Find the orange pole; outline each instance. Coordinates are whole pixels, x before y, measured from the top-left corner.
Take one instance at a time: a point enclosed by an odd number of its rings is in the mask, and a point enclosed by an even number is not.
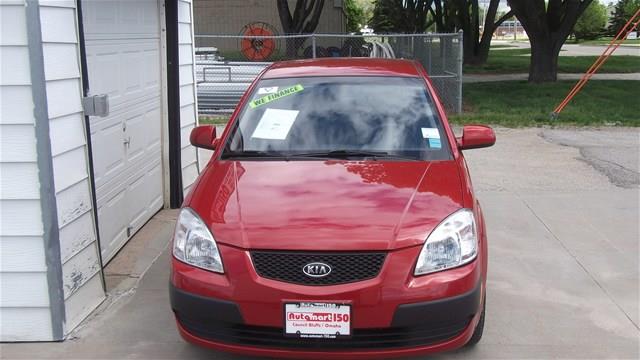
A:
[[[610,43],[603,53],[594,63],[574,87],[563,101],[558,106],[554,111],[556,114],[563,110],[563,109],[568,103],[584,86],[592,76],[604,63],[613,52],[621,45],[625,38],[627,33],[633,30],[638,24],[637,22],[632,28],[627,31],[628,26],[636,15],[633,16]],[[624,34],[621,38],[620,36]]]
[[[604,63],[608,58],[620,45],[624,40],[627,34],[631,31],[638,25],[637,23],[629,30],[629,26],[635,18],[640,12],[640,9],[625,25],[611,42],[600,57],[592,65],[587,72],[574,87],[560,105],[553,112],[557,114],[563,109],[575,94],[577,94],[592,76]]]
[[[640,19],[634,23],[633,22],[636,18],[640,17],[640,8],[627,22],[603,52],[576,84],[564,99],[554,110],[552,114],[552,118],[556,118],[561,111],[565,108],[573,97],[585,86],[588,81],[600,68],[613,53],[624,41],[627,35],[636,28],[637,28],[640,23]]]
[[[593,69],[583,75],[583,76],[580,80],[574,87],[564,100],[554,111],[554,112],[558,113],[562,111],[570,101],[586,84],[591,78],[595,74],[611,55],[621,44],[623,42],[618,42],[610,53],[600,57],[598,59],[592,66]]]

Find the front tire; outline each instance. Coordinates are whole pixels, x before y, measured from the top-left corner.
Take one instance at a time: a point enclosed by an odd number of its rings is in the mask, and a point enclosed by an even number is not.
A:
[[[482,311],[481,316],[474,330],[474,332],[472,336],[465,346],[468,347],[472,347],[476,345],[481,339],[483,334],[485,316],[486,304],[486,295],[483,300],[483,307]]]

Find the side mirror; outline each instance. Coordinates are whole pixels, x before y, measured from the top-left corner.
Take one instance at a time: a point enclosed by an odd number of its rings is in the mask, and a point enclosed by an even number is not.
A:
[[[196,126],[191,132],[190,137],[190,142],[193,146],[204,149],[215,150],[216,146],[218,145],[219,139],[216,138],[216,127],[212,125],[204,125],[200,126]]]
[[[496,139],[495,134],[492,128],[482,125],[467,125],[463,127],[463,134],[461,138],[457,138],[457,143],[460,150],[474,149],[477,148],[489,147],[495,144]]]

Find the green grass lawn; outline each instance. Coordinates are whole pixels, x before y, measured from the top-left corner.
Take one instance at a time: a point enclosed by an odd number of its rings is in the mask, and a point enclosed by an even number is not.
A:
[[[611,81],[595,80],[589,82],[561,113],[558,120],[552,121],[549,116],[558,103],[562,101],[575,82],[568,81],[540,84],[531,84],[521,81],[464,84],[464,114],[449,117],[453,122],[461,124],[476,123],[501,125],[510,127],[548,125],[613,125],[640,126],[640,109],[637,96],[640,92],[640,81]]]
[[[495,74],[514,73],[527,73],[529,67],[530,57],[521,55],[530,55],[530,49],[498,49],[490,51],[488,62],[480,66],[475,66],[465,65],[464,70],[465,73]],[[614,56],[608,59],[606,63],[599,70],[600,73],[631,73],[640,72],[640,57],[634,56]],[[559,56],[559,73],[585,73],[597,58],[594,56]]]
[[[492,44],[491,47],[491,49],[501,49],[514,48],[515,46],[516,45],[502,44]]]
[[[200,115],[199,118],[199,124],[202,125],[210,124],[215,125],[223,125],[227,123],[229,119],[230,115],[215,115],[211,116],[207,115]]]

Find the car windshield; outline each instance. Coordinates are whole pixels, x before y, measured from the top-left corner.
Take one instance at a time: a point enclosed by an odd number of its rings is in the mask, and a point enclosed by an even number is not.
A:
[[[293,159],[306,158],[381,158],[415,160],[445,160],[451,157],[443,126],[423,80],[419,78],[401,77],[313,77],[262,79],[252,92],[231,132],[221,158],[278,158],[285,157]]]

